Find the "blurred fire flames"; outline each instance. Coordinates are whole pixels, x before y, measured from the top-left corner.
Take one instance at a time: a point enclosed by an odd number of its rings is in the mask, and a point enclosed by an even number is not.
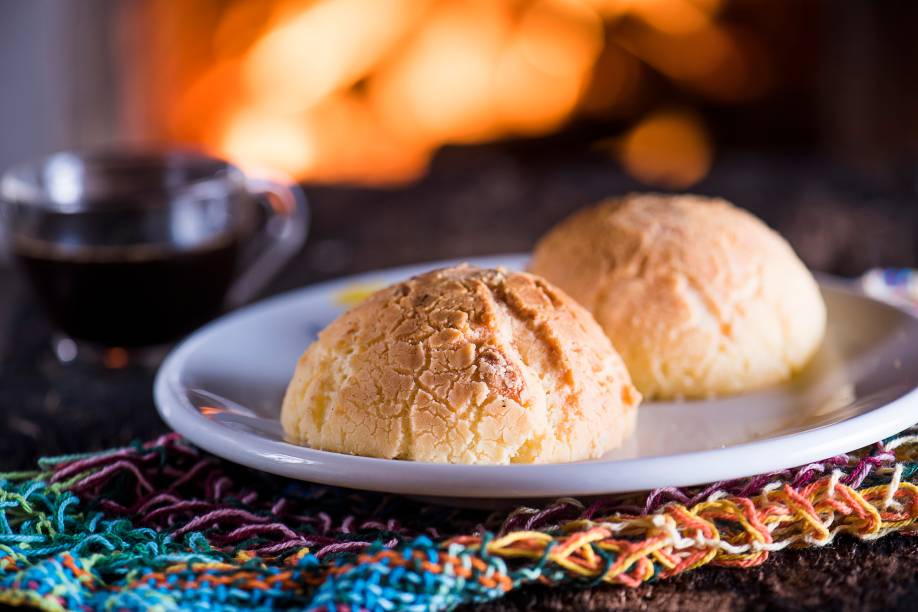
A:
[[[160,25],[158,39],[150,42],[158,57],[149,72],[167,98],[163,132],[169,140],[197,143],[250,169],[281,171],[302,180],[391,184],[418,178],[437,149],[447,143],[474,143],[508,137],[545,135],[577,117],[617,120],[628,128],[612,139],[597,135],[598,149],[617,157],[628,172],[647,183],[685,188],[706,175],[714,153],[702,117],[684,107],[647,108],[647,91],[663,82],[693,96],[730,104],[760,96],[769,86],[767,58],[751,37],[720,19],[721,0],[280,0],[272,2],[205,0],[191,16],[187,5],[169,0],[155,0],[145,18]]]

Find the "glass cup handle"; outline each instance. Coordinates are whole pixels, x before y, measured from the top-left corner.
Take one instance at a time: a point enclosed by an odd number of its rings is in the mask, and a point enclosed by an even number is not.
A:
[[[241,272],[228,291],[226,300],[228,307],[237,307],[254,299],[303,245],[308,232],[310,216],[305,195],[301,189],[294,185],[287,185],[265,179],[246,178],[247,189],[254,199],[263,203],[269,216],[261,232],[267,237],[267,245]]]

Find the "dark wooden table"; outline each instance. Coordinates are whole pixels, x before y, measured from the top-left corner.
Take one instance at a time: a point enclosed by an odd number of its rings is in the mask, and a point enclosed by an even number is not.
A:
[[[394,189],[339,187],[309,187],[314,218],[309,244],[271,287],[272,293],[340,275],[418,261],[528,250],[536,238],[570,211],[606,195],[642,189],[603,158],[564,149],[563,143],[548,143],[536,148],[522,144],[448,150],[439,156],[426,179],[410,187]],[[695,190],[724,196],[752,210],[786,235],[811,267],[852,276],[873,265],[918,265],[918,215],[914,164],[860,170],[811,160],[734,155],[719,161],[710,177]],[[166,431],[154,409],[151,390],[153,370],[140,368],[101,371],[57,364],[49,349],[50,326],[12,270],[4,269],[0,279],[0,469],[28,468],[38,456],[105,448]],[[745,571],[708,568],[635,590],[608,587],[587,591],[532,588],[481,609],[808,609],[918,609],[918,541],[895,536],[870,544],[843,539],[822,550],[782,551],[760,568]]]

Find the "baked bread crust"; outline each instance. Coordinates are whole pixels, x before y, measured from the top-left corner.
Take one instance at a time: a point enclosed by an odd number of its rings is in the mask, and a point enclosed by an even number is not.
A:
[[[491,270],[465,265],[433,271],[379,291],[332,322],[300,358],[283,402],[281,421],[290,439],[313,448],[367,456],[435,462],[496,464],[560,462],[594,458],[619,445],[633,431],[639,397],[620,358],[590,314],[561,291],[536,276],[499,269]]]
[[[546,234],[535,247],[531,270],[557,285],[592,312],[622,356],[638,389],[648,398],[705,397],[747,391],[785,380],[806,364],[818,348],[825,333],[826,309],[816,282],[787,242],[756,217],[724,200],[688,195],[630,194],[575,213]]]

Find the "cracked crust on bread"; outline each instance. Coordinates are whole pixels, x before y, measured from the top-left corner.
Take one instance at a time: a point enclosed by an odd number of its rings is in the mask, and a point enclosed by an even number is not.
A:
[[[544,236],[536,246],[530,270],[554,283],[591,311],[623,358],[638,389],[650,398],[708,397],[748,391],[786,380],[808,362],[824,339],[827,311],[815,280],[784,239],[751,214],[723,200],[688,195],[634,194],[606,201],[572,215]]]
[[[330,324],[300,358],[283,402],[281,420],[286,434],[295,441],[313,448],[367,456],[434,462],[495,464],[563,462],[594,458],[619,445],[633,431],[640,395],[634,388],[624,364],[590,314],[557,288],[531,274],[462,266],[433,271],[377,292]]]

